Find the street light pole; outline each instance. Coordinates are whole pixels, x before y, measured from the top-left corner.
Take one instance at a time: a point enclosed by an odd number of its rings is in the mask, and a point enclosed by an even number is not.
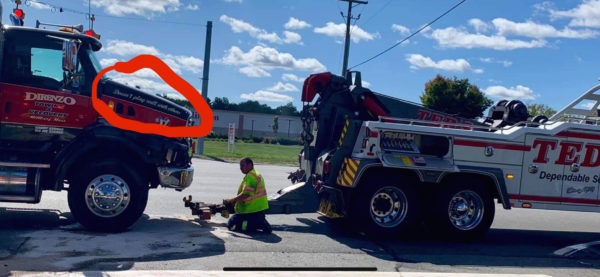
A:
[[[353,19],[352,14],[353,3],[360,4],[368,4],[368,1],[352,0],[339,0],[342,1],[348,2],[348,13],[346,16],[346,34],[345,38],[344,57],[342,73],[342,76],[345,78],[348,65],[349,50],[350,40],[350,27],[351,19]],[[359,17],[357,18],[360,18],[360,14]]]
[[[208,21],[206,27],[207,29],[205,47],[205,52],[203,64],[202,92],[203,99],[206,101],[208,96],[208,86],[209,76],[210,56],[211,45],[212,25],[212,21]],[[198,138],[198,154],[204,154],[204,138]],[[207,120],[209,119],[204,119]]]

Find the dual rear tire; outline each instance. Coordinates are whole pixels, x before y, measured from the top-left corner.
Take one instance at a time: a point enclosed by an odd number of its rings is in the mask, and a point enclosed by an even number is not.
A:
[[[430,192],[420,196],[416,189],[419,183],[408,177],[395,179],[383,177],[372,178],[359,186],[356,196],[352,204],[355,208],[352,211],[354,225],[373,238],[403,238],[415,231],[422,221],[437,235],[446,239],[463,241],[479,239],[488,231],[494,218],[495,208],[492,195],[484,184],[475,179],[465,178],[455,182],[448,182],[437,188],[437,192],[432,196]]]
[[[450,240],[467,241],[476,240],[482,238],[487,232],[492,224],[495,213],[495,206],[493,196],[484,184],[475,179],[466,179],[458,181],[446,183],[441,189],[434,199],[434,201],[425,221],[430,229],[439,236]]]

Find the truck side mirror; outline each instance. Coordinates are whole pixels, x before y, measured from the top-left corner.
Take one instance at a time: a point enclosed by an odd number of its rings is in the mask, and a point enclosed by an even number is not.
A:
[[[64,40],[63,43],[63,56],[62,65],[63,71],[68,72],[66,73],[73,74],[77,69],[77,64],[78,60],[77,59],[78,55],[79,45],[78,41],[74,40]]]

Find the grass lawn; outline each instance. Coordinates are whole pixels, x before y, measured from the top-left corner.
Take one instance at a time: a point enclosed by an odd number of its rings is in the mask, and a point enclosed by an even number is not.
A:
[[[298,155],[303,146],[296,145],[288,146],[281,145],[257,143],[246,143],[236,141],[234,152],[227,152],[227,142],[225,141],[205,140],[205,151],[204,155],[210,157],[231,161],[238,161],[244,157],[250,157],[254,162],[259,163],[277,164],[296,165],[298,164]]]

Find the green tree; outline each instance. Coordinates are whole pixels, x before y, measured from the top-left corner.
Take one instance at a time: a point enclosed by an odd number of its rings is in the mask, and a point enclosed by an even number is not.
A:
[[[277,136],[277,134],[279,126],[278,121],[279,117],[277,116],[276,115],[273,119],[273,123],[272,128],[275,135],[276,138]]]
[[[295,116],[299,116],[300,114],[299,112],[293,104],[294,103],[290,102],[285,105],[280,106],[276,108],[275,107],[276,114],[280,115]]]
[[[212,108],[214,109],[229,110],[233,111],[237,110],[237,105],[233,103],[230,103],[228,98],[226,97],[216,97],[212,103]]]
[[[425,90],[420,98],[424,106],[428,108],[453,115],[457,115],[466,118],[472,119],[483,116],[483,111],[492,105],[493,101],[485,96],[478,87],[469,83],[467,79],[447,78],[437,75],[436,77],[425,84]]]
[[[237,103],[238,109],[238,111],[247,112],[262,113],[271,114],[275,114],[275,112],[272,108],[265,104],[261,104],[257,101],[249,100],[248,101],[242,102],[238,104]]]
[[[549,118],[556,113],[556,110],[544,104],[529,104],[528,107],[528,111],[530,116],[533,117],[539,115],[543,115]]]

